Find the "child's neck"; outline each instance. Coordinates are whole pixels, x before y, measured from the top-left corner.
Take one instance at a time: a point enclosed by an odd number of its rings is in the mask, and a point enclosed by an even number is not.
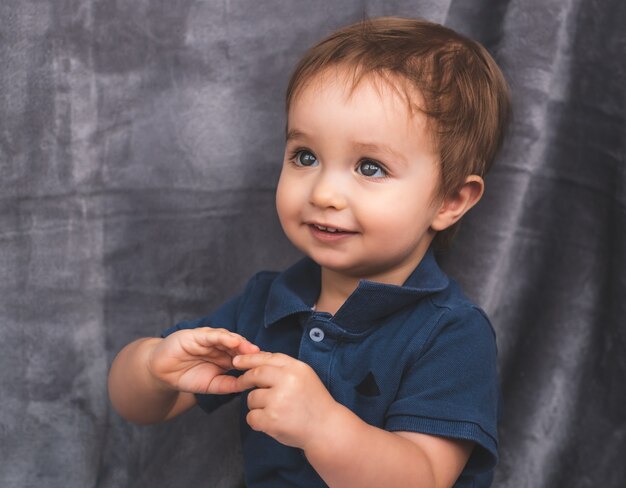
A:
[[[354,277],[344,275],[322,267],[321,274],[321,287],[320,294],[314,310],[321,312],[326,312],[334,315],[356,288],[360,280]]]
[[[352,276],[333,271],[326,268],[322,268],[321,273],[321,288],[319,297],[315,307],[316,311],[325,312],[334,315],[357,287],[361,279],[380,282],[389,284],[402,285],[413,269],[411,266],[404,269],[400,269],[392,273],[364,277]]]
[[[320,294],[315,306],[315,311],[326,312],[334,315],[357,287],[361,279],[400,286],[404,283],[411,273],[419,263],[423,257],[424,253],[421,253],[416,263],[410,262],[403,266],[390,271],[365,277],[347,275],[322,267],[321,272],[321,287]]]

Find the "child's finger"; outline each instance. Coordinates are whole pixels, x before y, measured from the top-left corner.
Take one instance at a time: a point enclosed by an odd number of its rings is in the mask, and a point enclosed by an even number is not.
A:
[[[226,394],[237,393],[243,391],[239,385],[236,378],[232,376],[228,375],[219,375],[214,377],[208,386],[206,393],[213,394]]]
[[[266,388],[256,388],[249,393],[247,399],[247,405],[250,410],[257,409],[265,408],[267,404],[268,400],[267,398],[270,390]]]
[[[240,342],[245,341],[245,338],[237,334],[224,329],[201,328],[194,331],[197,335],[198,341],[204,344],[212,346],[220,344],[235,348]]]
[[[267,365],[263,365],[251,369],[237,378],[237,386],[242,391],[254,388],[269,388],[275,385],[279,381],[280,369],[274,366]]]
[[[265,365],[269,365],[281,367],[286,365],[292,358],[286,355],[279,353],[260,352],[233,357],[233,364],[237,369],[244,370],[255,368]]]
[[[211,348],[215,348],[228,353],[233,357],[238,354],[238,349],[243,347],[243,353],[252,352],[257,352],[256,346],[251,348],[245,344],[253,345],[242,336],[224,329],[218,329],[204,328],[194,330],[194,337],[198,344],[204,347]]]
[[[244,340],[237,348],[237,352],[240,354],[252,354],[260,352],[260,348],[256,345],[252,343],[247,340]],[[235,356],[236,357],[237,353]]]
[[[228,355],[231,359],[239,355],[253,354],[260,352],[260,348],[244,339],[239,344],[233,347],[224,346],[224,345],[219,344],[212,347]]]

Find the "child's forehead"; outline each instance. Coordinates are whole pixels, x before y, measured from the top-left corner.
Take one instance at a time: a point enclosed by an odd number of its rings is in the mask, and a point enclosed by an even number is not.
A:
[[[340,133],[354,140],[367,141],[379,139],[394,140],[400,136],[411,139],[432,147],[436,146],[430,118],[422,110],[423,99],[420,92],[399,76],[387,76],[376,73],[366,73],[357,75],[351,70],[333,66],[312,76],[294,92],[287,115],[286,133],[288,141],[294,133],[309,137],[320,133],[341,119],[344,129],[338,128],[332,135],[336,136]],[[396,140],[395,145],[403,143]]]
[[[302,96],[311,97],[321,96],[327,86],[338,86],[342,88],[347,100],[351,99],[358,90],[366,85],[374,89],[378,94],[382,102],[388,102],[392,99],[403,103],[412,117],[417,113],[424,113],[424,98],[420,90],[408,79],[396,73],[367,71],[358,66],[336,64],[325,68],[315,73],[299,85],[293,93],[292,98],[289,102],[290,106],[297,102]]]

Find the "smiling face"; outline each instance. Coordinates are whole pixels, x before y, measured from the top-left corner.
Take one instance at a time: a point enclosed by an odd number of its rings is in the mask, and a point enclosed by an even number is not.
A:
[[[435,234],[430,225],[437,219],[440,202],[436,197],[439,181],[438,158],[429,135],[426,117],[420,111],[410,112],[405,98],[387,82],[373,77],[365,77],[352,91],[344,70],[332,68],[326,71],[302,88],[291,104],[288,116],[287,139],[283,166],[278,186],[276,200],[279,219],[288,238],[301,250],[325,269],[348,277],[398,284],[402,284],[423,257]]]

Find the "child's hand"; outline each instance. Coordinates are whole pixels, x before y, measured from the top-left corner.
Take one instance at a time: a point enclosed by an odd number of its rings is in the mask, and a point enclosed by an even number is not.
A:
[[[147,363],[148,370],[152,376],[166,387],[175,390],[193,393],[227,394],[242,391],[237,386],[236,378],[223,373],[233,369],[232,358],[236,356],[259,352],[258,346],[254,345],[241,336],[223,329],[203,328],[179,330],[161,341],[150,351]]]
[[[313,369],[305,363],[284,354],[263,352],[256,354],[250,354],[236,357],[233,362],[236,368],[248,371],[237,379],[239,391],[256,387],[248,396],[248,406],[250,410],[247,416],[247,423],[255,430],[264,432],[285,445],[303,449],[318,436],[323,435],[323,426],[327,424],[338,404],[332,397]]]

